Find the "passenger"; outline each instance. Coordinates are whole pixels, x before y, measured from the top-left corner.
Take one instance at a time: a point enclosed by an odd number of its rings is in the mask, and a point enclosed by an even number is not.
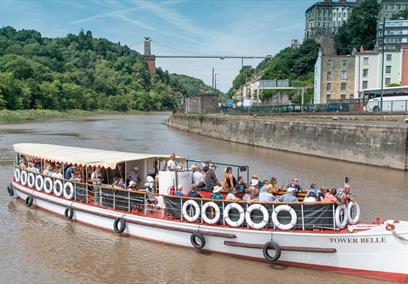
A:
[[[176,171],[177,167],[176,157],[175,153],[173,153],[170,155],[170,159],[167,162],[167,170],[170,171]]]
[[[223,200],[224,199],[220,192],[222,191],[222,187],[220,186],[214,186],[213,192],[210,196],[210,199],[221,200]]]
[[[64,177],[62,173],[62,168],[61,170],[60,166],[56,166],[54,169],[54,171],[51,175],[51,177],[59,179],[63,179]]]
[[[100,202],[101,193],[100,192],[101,190],[99,186],[103,185],[102,184],[102,180],[101,167],[99,166],[97,166],[91,175],[91,179],[89,181],[94,185],[93,190],[94,196],[94,200],[95,204],[99,204]]]
[[[188,193],[188,197],[199,198],[203,198],[196,190],[195,188],[191,188],[193,189]]]
[[[253,174],[252,177],[251,181],[251,185],[257,183],[258,189],[262,187],[262,183],[259,179],[259,177],[255,174]]]
[[[236,196],[237,192],[237,189],[235,187],[231,187],[230,190],[230,191],[226,197],[226,200],[233,201],[237,201],[241,200],[240,198]]]
[[[184,196],[182,192],[183,187],[180,185],[178,185],[177,188],[175,195],[176,196],[184,197],[182,196]]]
[[[234,176],[233,177],[232,168],[230,167],[228,167],[225,169],[223,181],[224,188],[228,193],[229,191],[229,189],[236,186],[237,184],[237,182]]]
[[[149,204],[155,204],[157,201],[155,196],[154,195],[154,190],[151,186],[151,183],[147,183],[149,182],[145,183],[146,190],[146,194],[147,200]]]
[[[255,179],[252,179],[251,184],[251,200],[255,200],[258,199],[259,195],[259,181]]]
[[[245,193],[242,199],[244,201],[249,202],[247,201],[251,200],[251,195],[252,187],[248,187],[245,189]]]
[[[296,193],[297,193],[295,188],[289,187],[286,191],[287,193],[281,196],[277,199],[277,201],[284,202],[298,202],[298,199],[296,197]]]
[[[338,204],[339,204],[339,203],[336,197],[337,191],[335,188],[333,188],[329,191],[328,189],[326,192],[324,196],[323,202],[332,202]]]
[[[313,193],[316,199],[319,200],[320,200],[321,195],[321,191],[318,189],[316,184],[314,183],[313,182],[310,186],[310,187],[305,196],[305,198],[309,197],[311,193]]]
[[[314,192],[308,192],[308,196],[305,197],[303,201],[304,202],[306,203],[319,202],[317,201],[321,199],[318,199],[316,193]]]
[[[302,191],[300,184],[299,186],[299,182],[298,178],[292,178],[290,182],[287,186],[286,188],[288,189],[289,188],[294,188],[296,192],[297,193],[301,191]]]
[[[247,188],[247,184],[244,181],[243,177],[241,176],[239,176],[238,179],[238,183],[236,187],[237,192],[236,195],[238,198],[243,199],[243,197],[245,194],[245,189]]]
[[[201,171],[200,168],[196,167],[198,166],[194,164],[191,168],[193,173],[192,174],[193,185],[197,186],[201,186],[204,182],[204,175]]]
[[[155,189],[155,181],[153,177],[149,175],[146,177],[146,183],[148,183],[150,188]]]
[[[210,166],[212,167],[207,167],[207,166],[203,169],[205,173],[204,182],[206,184],[206,188],[210,190],[214,188],[212,187],[219,186],[220,186],[220,184],[216,176],[215,171],[215,165]]]
[[[126,189],[126,184],[124,182],[123,178],[118,178],[117,187],[122,189]]]
[[[43,173],[43,175],[47,176],[51,176],[52,172],[52,167],[49,165],[47,165],[44,170]]]
[[[139,167],[135,166],[129,174],[129,186],[132,181],[132,185],[135,184],[136,184],[137,187],[137,184],[141,182],[140,174],[139,171]]]
[[[273,194],[278,192],[279,190],[278,186],[277,185],[277,178],[275,177],[271,177],[269,181],[269,185],[271,189],[271,193],[273,193]]]
[[[271,187],[270,189],[269,184],[263,186],[259,195],[259,202],[272,202],[276,200],[276,198],[271,192]]]
[[[65,171],[64,178],[66,180],[71,180],[74,176],[75,170],[73,165],[71,164],[70,163]]]

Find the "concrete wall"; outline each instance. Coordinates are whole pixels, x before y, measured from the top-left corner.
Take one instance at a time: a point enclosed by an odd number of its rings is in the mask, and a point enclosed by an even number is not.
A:
[[[407,158],[407,126],[401,125],[388,126],[386,122],[381,126],[366,122],[346,121],[342,122],[312,119],[308,121],[300,120],[246,117],[242,116],[202,115],[185,115],[175,114],[165,123],[169,126],[191,132],[225,140],[269,148],[354,162],[378,166],[382,166],[400,169],[408,169]]]

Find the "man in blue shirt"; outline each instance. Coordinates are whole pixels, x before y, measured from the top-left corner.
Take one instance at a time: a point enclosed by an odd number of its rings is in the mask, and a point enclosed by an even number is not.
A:
[[[312,183],[310,186],[310,188],[307,192],[305,197],[309,197],[311,193],[314,193],[316,196],[316,198],[319,202],[320,200],[321,193],[320,189],[318,189],[316,184]]]
[[[74,176],[74,169],[72,165],[70,164],[66,170],[65,173],[64,178],[65,180],[69,180],[73,178]]]
[[[277,200],[281,202],[298,202],[298,201],[296,197],[296,189],[291,187],[290,186],[287,190],[287,193],[279,197]]]
[[[288,189],[289,188],[294,188],[296,191],[296,193],[301,191],[301,185],[300,187],[298,178],[292,178],[290,183],[288,184],[286,188]]]

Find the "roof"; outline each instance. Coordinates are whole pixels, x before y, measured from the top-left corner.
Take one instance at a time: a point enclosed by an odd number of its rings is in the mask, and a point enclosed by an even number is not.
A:
[[[100,166],[106,168],[115,168],[118,163],[122,163],[128,161],[143,160],[153,158],[169,158],[169,155],[138,154],[137,153],[121,152],[96,149],[82,148],[78,147],[62,146],[47,144],[20,143],[12,145],[15,151],[21,154],[58,162],[70,163],[80,165],[85,165]]]
[[[350,2],[352,1],[330,1],[324,0],[326,1],[317,2],[313,4],[307,9],[305,13],[307,13],[311,10],[316,7],[352,7],[360,5],[358,1]]]

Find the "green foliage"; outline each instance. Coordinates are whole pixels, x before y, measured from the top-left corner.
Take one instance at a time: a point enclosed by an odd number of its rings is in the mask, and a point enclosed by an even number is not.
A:
[[[187,76],[172,75],[162,76],[164,72],[159,69],[157,76],[150,76],[142,55],[119,43],[114,43],[102,38],[94,38],[90,31],[82,31],[77,35],[70,34],[62,38],[44,38],[39,32],[32,30],[24,30],[18,31],[11,27],[2,27],[0,31],[0,109],[20,110],[25,109],[52,109],[57,110],[80,109],[86,110],[103,109],[109,109],[121,111],[134,110],[156,110],[175,109],[177,97],[187,94],[192,96],[198,91],[209,89],[201,81]]]
[[[388,83],[387,82],[386,87],[397,87],[402,86],[398,83]]]
[[[252,76],[255,72],[255,70],[250,66],[243,66],[239,73],[234,79],[232,83],[232,87],[229,93],[233,93],[237,90],[245,83],[248,78]]]
[[[403,18],[401,19],[407,20],[408,18],[408,9],[403,9],[405,10],[401,10],[397,13],[395,14],[390,18],[393,20],[397,20]]]
[[[353,48],[360,48],[361,46],[367,49],[373,49],[375,45],[377,25],[377,19],[380,9],[380,5],[377,0],[364,0],[360,5],[354,8],[346,24],[340,27],[335,37],[335,44],[338,54],[350,54]]]

